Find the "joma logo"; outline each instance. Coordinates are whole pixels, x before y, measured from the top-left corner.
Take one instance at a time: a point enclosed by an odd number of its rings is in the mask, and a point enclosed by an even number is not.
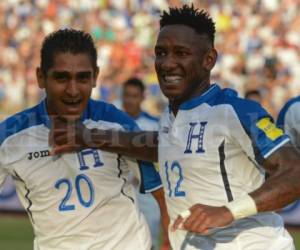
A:
[[[40,151],[32,152],[28,153],[28,160],[37,159],[37,158],[46,157],[50,155],[50,151],[48,150],[44,150]]]

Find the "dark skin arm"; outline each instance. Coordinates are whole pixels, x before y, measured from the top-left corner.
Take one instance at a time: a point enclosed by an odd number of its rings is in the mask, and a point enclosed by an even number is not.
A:
[[[85,148],[96,148],[110,152],[117,153],[138,159],[139,160],[144,160],[152,162],[157,162],[158,160],[157,146],[158,142],[158,132],[154,131],[126,132],[111,130],[88,129],[80,122],[68,123],[57,118],[54,122],[49,135],[49,141],[52,148],[51,155],[57,155],[63,153],[78,151]]]
[[[300,156],[290,144],[281,148],[266,159],[263,163],[264,168],[270,173],[270,176],[261,187],[249,194],[254,200],[256,204],[258,212],[274,211],[282,208],[300,197],[300,187],[299,183],[300,177]],[[103,131],[98,130],[92,133],[86,132],[87,135],[95,133],[94,135],[91,135],[91,140],[95,143],[94,147],[113,152],[117,152],[139,159],[144,160],[157,161],[157,133],[153,132],[124,133],[119,133],[121,144],[114,146],[109,141],[113,135],[103,135]],[[182,223],[184,221],[183,226],[188,231],[205,234],[212,228],[227,226],[234,220],[230,211],[224,206],[218,207],[214,207],[201,204],[196,204],[189,208],[192,213],[185,221],[179,215],[172,226],[172,230],[177,230]],[[83,128],[77,128],[68,140],[65,135],[60,135],[54,131],[53,135],[54,147],[54,153],[59,153],[75,151],[89,146],[85,144],[82,138],[82,131],[87,131]],[[133,143],[135,136],[149,135],[148,134],[155,135],[154,147],[149,147],[145,144],[137,149]],[[79,143],[73,142],[69,139],[79,137]]]
[[[280,209],[299,198],[300,196],[300,157],[299,153],[295,150],[291,144],[289,144],[277,151],[268,158],[267,158],[263,164],[265,168],[270,174],[270,176],[261,187],[250,194],[255,201],[257,208],[259,212],[280,210]]]
[[[270,176],[261,187],[249,194],[254,200],[256,204],[258,212],[277,211],[300,197],[300,187],[299,183],[300,177],[300,156],[290,144],[288,145],[279,149],[264,161],[263,166],[270,174]],[[180,215],[175,221],[172,227],[173,231],[178,229],[179,226],[183,223],[184,228],[189,231],[204,234],[208,233],[210,229],[217,227],[223,227],[228,225],[233,222],[234,219],[231,213],[225,206],[217,207],[208,206],[201,204],[196,204],[190,208],[191,214],[186,220],[183,220]]]
[[[168,237],[168,228],[170,220],[169,221],[169,216],[167,212],[167,208],[166,206],[164,193],[163,188],[161,188],[151,193],[156,200],[160,208],[161,217],[161,221],[163,228],[163,241],[168,243],[169,242]]]
[[[134,158],[151,161],[157,161],[157,132],[153,131],[148,134],[145,132],[135,132],[129,133],[111,130],[106,130],[106,131],[95,129],[87,129],[81,122],[69,123],[59,119],[55,119],[49,135],[49,143],[53,148],[51,154],[54,155],[71,152],[78,151],[85,148],[96,148],[107,151],[126,155],[127,156],[136,156]],[[168,233],[169,217],[167,211],[163,189],[161,188],[152,192],[151,193],[156,200],[160,208],[162,225],[164,233],[163,237],[165,242],[168,244]],[[152,147],[145,149],[147,143],[153,143]],[[130,147],[136,147],[133,149]]]

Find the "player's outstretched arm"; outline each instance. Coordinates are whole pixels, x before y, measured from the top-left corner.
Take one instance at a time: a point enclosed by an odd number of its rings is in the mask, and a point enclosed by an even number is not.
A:
[[[196,204],[178,216],[171,228],[173,231],[183,227],[186,230],[202,234],[206,234],[213,228],[227,226],[236,219],[240,219],[249,216],[253,215],[258,212],[276,211],[282,208],[292,202],[300,198],[300,187],[299,183],[300,177],[300,156],[290,143],[275,152],[264,161],[263,165],[270,175],[270,176],[261,187],[242,198],[220,207],[216,207],[200,204]]]
[[[250,196],[254,199],[258,212],[273,211],[280,209],[292,202],[300,198],[300,187],[299,183],[300,177],[300,156],[291,144],[287,144],[287,145],[281,148],[264,161],[263,165],[268,172],[269,172],[270,176],[261,187],[250,194]]]
[[[54,122],[49,134],[49,143],[52,147],[51,155],[58,155],[64,153],[78,151],[85,148],[96,148],[120,154],[142,160],[156,162],[158,158],[157,154],[158,134],[156,131],[125,132],[114,130],[110,130],[88,129],[85,125],[78,121],[73,123],[60,120],[61,119],[56,119]]]

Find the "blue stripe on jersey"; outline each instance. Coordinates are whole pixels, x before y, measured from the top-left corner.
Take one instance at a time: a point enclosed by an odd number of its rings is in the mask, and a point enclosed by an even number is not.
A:
[[[46,108],[46,100],[44,100],[37,105],[31,108],[27,109],[12,116],[0,123],[0,145],[9,137],[20,132],[25,129],[35,126],[43,124],[49,128],[50,128],[50,122],[48,114]],[[135,122],[125,113],[119,110],[110,104],[99,101],[90,100],[88,103],[87,109],[85,110],[83,115],[82,120],[87,119],[91,119],[97,121],[102,120],[110,122],[119,124],[127,131],[138,131],[139,129]]]
[[[221,90],[219,86],[215,84],[212,84],[208,90],[202,94],[185,102],[180,105],[179,109],[184,110],[189,110],[194,108],[200,105],[201,104],[206,103],[211,100],[216,96],[216,94],[220,92]]]
[[[46,100],[44,100],[37,105],[31,108],[25,110],[10,117],[1,123],[0,124],[0,145],[9,137],[20,132],[25,129],[35,126],[43,124],[48,127],[50,127],[50,122],[48,114],[46,108]],[[81,120],[90,119],[95,121],[99,121],[101,120],[113,123],[117,123],[121,125],[126,131],[139,131],[139,128],[132,118],[124,112],[117,109],[114,105],[106,103],[101,101],[97,101],[90,99],[81,119]],[[157,186],[161,185],[161,181],[155,169],[154,164],[144,162],[141,164],[141,168],[145,168],[147,170],[142,170],[144,182],[143,190],[150,190],[154,188],[154,183],[157,183]],[[157,178],[154,182],[153,180],[153,175]],[[149,164],[153,166],[149,169]],[[152,170],[152,174],[150,173]]]
[[[162,185],[162,184],[158,171],[157,172],[153,164],[154,163],[143,161],[138,161],[138,162],[140,166],[141,180],[140,191],[141,193],[145,193],[149,190],[153,190]]]
[[[35,126],[40,125],[44,123],[45,116],[42,115],[42,106],[41,108],[42,103],[40,103],[40,104],[33,107],[25,110],[14,115],[8,118],[0,123],[0,145],[9,137],[15,134],[20,132],[25,129]]]
[[[123,126],[126,131],[140,131],[139,127],[129,115],[122,111],[118,109],[113,105],[100,101],[90,100],[87,108],[83,115],[83,119],[91,119],[95,121],[103,120],[108,122],[117,123]],[[158,187],[162,184],[160,177],[153,164],[149,162],[144,161],[140,161],[141,182],[140,189],[143,194],[149,190],[152,190]]]
[[[127,131],[138,131],[140,130],[136,123],[134,121],[129,115],[122,111],[116,108],[114,105],[106,103],[101,101],[97,101],[90,99],[87,108],[84,113],[82,119],[82,120],[89,119],[96,121],[102,120],[105,121],[119,124]]]
[[[277,124],[277,126],[283,129],[284,129],[284,122],[285,116],[287,112],[292,105],[297,102],[300,102],[300,96],[296,97],[295,97],[289,100],[282,108],[279,113],[276,124]]]
[[[180,106],[180,109],[187,110],[194,108],[204,103],[206,103],[211,106],[226,104],[231,105],[235,112],[242,126],[252,142],[252,145],[257,162],[261,164],[266,154],[267,156],[269,152],[285,141],[289,138],[287,135],[283,135],[275,139],[274,141],[267,137],[265,133],[260,129],[255,124],[263,118],[269,118],[272,123],[274,119],[269,115],[261,105],[254,101],[240,98],[237,96],[237,92],[229,88],[221,89],[218,85],[214,84],[203,94],[192,99],[187,101]]]
[[[141,118],[139,117],[144,117],[149,120],[156,122],[159,122],[159,118],[155,117],[151,115],[146,112],[142,111],[140,115],[137,119]]]

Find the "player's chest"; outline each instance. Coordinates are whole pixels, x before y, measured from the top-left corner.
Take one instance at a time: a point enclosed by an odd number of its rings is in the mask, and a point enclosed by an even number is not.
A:
[[[79,152],[65,154],[54,156],[50,155],[50,149],[47,142],[43,143],[40,142],[37,147],[31,147],[24,151],[21,158],[10,164],[9,169],[12,175],[20,179],[32,187],[44,185],[44,186],[57,180],[67,178],[72,178],[81,175],[92,176],[99,179],[106,178],[112,178],[118,175],[121,170],[120,161],[117,155],[100,151],[95,149],[85,149]]]
[[[219,152],[219,147],[223,144],[225,140],[228,141],[228,127],[225,121],[220,120],[207,114],[202,116],[191,113],[186,115],[179,114],[174,120],[167,119],[163,119],[161,123],[159,136],[159,147],[160,155],[164,155],[169,157],[172,155],[178,157],[209,157]]]

